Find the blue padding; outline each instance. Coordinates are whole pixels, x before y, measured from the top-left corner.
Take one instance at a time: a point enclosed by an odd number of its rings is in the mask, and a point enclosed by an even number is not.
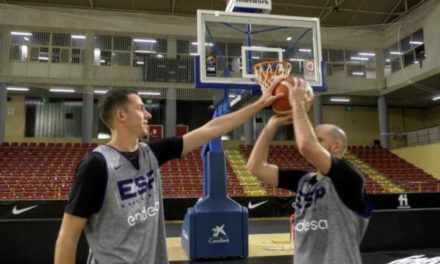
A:
[[[207,151],[204,162],[205,166],[206,185],[208,186],[207,195],[199,200],[193,207],[189,208],[185,216],[181,236],[181,243],[184,250],[191,259],[204,259],[234,257],[248,257],[248,213],[247,208],[242,206],[230,198],[226,194],[226,180],[225,157],[223,152],[211,152]]]

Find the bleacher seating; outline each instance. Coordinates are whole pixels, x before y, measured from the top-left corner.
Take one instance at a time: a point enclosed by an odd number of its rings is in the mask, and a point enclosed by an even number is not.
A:
[[[56,199],[67,199],[77,164],[98,144],[64,143],[29,143],[5,142],[0,147],[0,200]],[[440,192],[440,181],[436,179],[427,173],[395,155],[388,150],[371,146],[350,146],[349,152],[379,172],[396,185],[408,192]],[[164,197],[172,198],[203,197],[203,162],[200,155],[200,148],[179,159],[170,161],[161,167]],[[314,169],[300,154],[295,146],[270,146],[269,162],[276,164],[283,168],[299,168],[309,170]],[[231,164],[235,160],[226,160],[227,178],[227,191],[230,196],[240,196],[249,195],[245,191],[245,186],[249,191],[248,183],[239,181],[240,171],[235,172]],[[369,175],[370,171],[364,171],[367,192],[374,194],[387,192],[384,187]],[[273,196],[291,195],[288,191],[280,189],[261,183],[263,192]],[[247,161],[253,146],[240,145],[239,151]]]
[[[390,151],[379,146],[350,146],[349,151],[360,159],[369,164],[395,184],[399,186],[408,192],[440,192],[440,181],[421,169],[394,154]]]
[[[280,168],[287,169],[304,169],[309,171],[313,169],[313,168],[300,154],[297,148],[291,145],[283,145],[279,146],[270,146],[268,158],[269,163],[277,164]],[[274,188],[272,185],[264,184],[265,187],[269,194],[277,196],[282,195],[291,195],[288,191],[282,189]],[[252,146],[248,145],[240,145],[239,148],[243,155],[248,159],[252,150]]]
[[[75,170],[79,162],[98,144],[64,143],[31,143],[27,144],[5,143],[0,148],[0,200],[9,200],[48,199],[66,199],[70,191]],[[164,196],[174,198],[201,197],[203,193],[203,164],[200,154],[200,148],[180,158],[166,163],[161,168]],[[231,166],[227,163],[227,187],[229,196],[243,196],[244,192]]]
[[[91,147],[82,147],[75,149],[64,148],[63,143],[17,143],[3,144],[0,148],[0,200],[7,200],[49,199],[66,199],[71,187],[72,180],[77,164],[91,151]]]

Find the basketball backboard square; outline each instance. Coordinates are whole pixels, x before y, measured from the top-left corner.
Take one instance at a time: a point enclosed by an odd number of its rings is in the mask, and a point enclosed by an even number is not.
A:
[[[237,88],[244,89],[258,87],[252,68],[255,64],[265,61],[289,61],[292,65],[291,75],[299,76],[309,81],[312,86],[322,86],[320,25],[318,18],[313,18],[244,13],[240,13],[205,10],[198,10],[197,24],[198,42],[198,51],[196,61],[196,88]]]

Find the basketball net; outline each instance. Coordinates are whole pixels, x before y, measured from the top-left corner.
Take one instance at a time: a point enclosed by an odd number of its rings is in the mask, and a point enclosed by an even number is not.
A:
[[[284,61],[264,61],[253,66],[254,73],[262,91],[264,92],[268,89],[273,77],[280,76],[284,78],[288,77],[293,66],[289,63]]]

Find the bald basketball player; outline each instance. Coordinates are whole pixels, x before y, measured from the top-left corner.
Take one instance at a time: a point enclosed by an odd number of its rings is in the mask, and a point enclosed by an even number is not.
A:
[[[262,131],[253,149],[247,164],[248,170],[261,179],[275,186],[296,192],[295,225],[295,241],[294,264],[358,264],[362,263],[359,246],[366,229],[371,211],[367,201],[362,173],[350,163],[342,158],[347,149],[347,138],[345,132],[339,127],[329,124],[320,125],[313,129],[307,114],[306,106],[312,98],[306,96],[307,90],[307,85],[305,81],[297,78],[294,85],[289,84],[289,100],[292,107],[292,114],[287,116],[273,116]],[[269,146],[277,129],[293,122],[297,146],[301,154],[317,171],[311,172],[300,170],[284,170],[273,164],[268,163]]]
[[[99,264],[118,263],[147,264],[168,264],[162,196],[160,166],[171,159],[179,158],[206,143],[236,128],[262,109],[272,104],[280,96],[272,96],[273,85],[257,101],[237,111],[212,120],[203,126],[188,133],[181,137],[173,137],[155,141],[149,144],[139,143],[140,139],[148,135],[148,123],[151,117],[138,94],[134,90],[114,89],[106,93],[100,104],[100,118],[111,131],[112,138],[108,143],[97,147],[82,161],[77,170],[71,193],[66,206],[55,249],[55,264],[75,264],[77,244],[83,229],[90,247],[89,263]]]

